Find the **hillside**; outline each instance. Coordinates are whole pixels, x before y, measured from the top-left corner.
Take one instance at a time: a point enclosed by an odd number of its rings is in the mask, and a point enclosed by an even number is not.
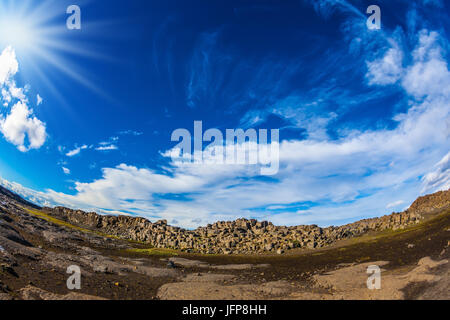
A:
[[[441,192],[419,198],[406,211],[337,227],[298,226],[292,227],[275,226],[269,222],[241,219],[229,222],[220,222],[190,231],[170,226],[164,221],[153,223],[143,218],[105,216],[62,208],[39,208],[0,187],[0,299],[43,299],[47,300],[114,299],[326,299],[449,299],[448,287],[449,283],[450,191]],[[367,267],[374,264],[383,268],[383,290],[368,290],[366,286]],[[68,278],[67,267],[76,265],[82,271],[82,285],[80,290],[69,290],[65,284]],[[205,252],[226,254],[201,254]],[[178,241],[178,245],[169,241]]]
[[[156,247],[208,254],[246,254],[270,252],[276,252],[280,254],[295,248],[322,248],[341,240],[363,235],[371,231],[398,230],[417,223],[436,212],[450,207],[450,191],[445,191],[418,198],[407,211],[395,213],[378,218],[368,219],[337,227],[321,228],[315,225],[305,225],[289,227],[275,226],[271,222],[242,219],[227,222],[222,221],[191,231],[168,225],[167,221],[163,220],[153,223],[146,219],[126,216],[107,216],[99,215],[93,212],[87,213],[80,210],[73,210],[61,207],[42,209],[47,214],[75,225],[113,235],[124,239],[144,242]]]

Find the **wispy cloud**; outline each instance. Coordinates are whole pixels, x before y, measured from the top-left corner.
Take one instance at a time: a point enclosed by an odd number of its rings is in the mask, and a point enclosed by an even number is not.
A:
[[[439,159],[448,152],[448,124],[441,119],[448,119],[450,110],[448,96],[450,91],[446,90],[448,69],[444,64],[437,36],[432,32],[424,30],[419,33],[418,41],[411,52],[403,51],[402,55],[408,56],[412,64],[403,66],[396,82],[388,85],[400,86],[413,103],[406,112],[395,115],[397,126],[392,129],[383,128],[378,130],[348,130],[336,140],[324,135],[319,138],[314,136],[301,140],[282,141],[280,145],[280,171],[274,180],[258,180],[258,169],[250,166],[232,166],[184,164],[173,163],[161,173],[146,169],[123,164],[115,168],[105,168],[101,179],[88,183],[77,183],[75,188],[78,193],[74,196],[48,191],[47,196],[59,202],[113,210],[120,209],[127,212],[179,221],[184,226],[191,227],[218,219],[231,219],[239,216],[254,217],[266,217],[267,213],[262,208],[285,205],[286,210],[279,210],[272,220],[289,224],[296,224],[314,221],[324,224],[348,221],[357,217],[379,215],[398,204],[399,198],[406,204],[414,199],[426,183],[439,176],[444,183],[448,183],[448,176],[440,173],[446,172],[446,163],[443,159],[438,169],[440,174],[430,175],[421,183],[420,177],[426,175]],[[278,111],[280,116],[295,119],[298,126],[308,120],[290,115],[288,105],[296,106],[299,99],[289,101]],[[319,207],[301,211],[289,209],[293,203],[318,202]],[[424,85],[419,88],[410,83],[414,74],[426,74]],[[318,122],[312,132],[321,127],[327,128],[329,119],[322,123]],[[311,125],[321,117],[311,117]],[[314,108],[310,101],[302,104]],[[361,68],[366,67],[363,59]],[[437,63],[441,68],[434,68]],[[180,200],[176,195],[183,195]],[[375,86],[379,83],[368,83]]]
[[[88,149],[88,146],[86,145],[84,145],[80,147],[77,147],[74,149],[66,153],[67,158],[68,157],[72,157],[77,155],[80,154],[81,151],[84,150]]]
[[[43,98],[38,94],[37,93],[36,100],[36,105],[38,106],[42,104],[43,102]]]
[[[95,149],[95,150],[100,151],[105,151],[118,150],[118,147],[115,145],[102,145],[96,148]]]
[[[330,17],[333,12],[337,11],[351,13],[361,18],[366,18],[366,16],[355,7],[351,2],[344,0],[307,0],[306,2],[311,3],[315,10],[326,18]]]
[[[368,61],[367,63],[368,71],[366,75],[369,81],[369,85],[387,85],[396,83],[402,76],[403,68],[402,64],[403,60],[403,53],[398,44],[393,40],[391,40],[392,46],[385,54],[383,57],[374,61]]]
[[[126,131],[121,131],[117,134],[122,135],[126,135],[139,136],[143,135],[143,132],[141,132],[133,130],[124,130]]]
[[[386,209],[389,209],[396,208],[404,204],[405,202],[403,200],[399,200],[388,204],[386,207]]]
[[[435,170],[431,172],[424,176],[423,180],[424,182],[424,186],[422,192],[431,192],[447,190],[450,188],[450,152],[439,161],[435,166]]]

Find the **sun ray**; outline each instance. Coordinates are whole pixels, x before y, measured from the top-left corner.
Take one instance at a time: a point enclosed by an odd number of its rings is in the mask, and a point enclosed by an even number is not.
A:
[[[74,62],[79,57],[98,60],[104,62],[116,62],[107,55],[102,54],[100,50],[96,50],[89,37],[85,37],[83,42],[70,34],[65,25],[66,8],[67,2],[63,1],[51,0],[38,1],[34,0],[13,1],[7,0],[0,0],[0,51],[9,46],[13,47],[22,65],[33,65],[33,69],[47,87],[58,96],[57,83],[44,74],[39,66],[42,62],[97,94],[111,101],[111,98],[97,86],[91,76]],[[78,1],[78,5],[87,5],[90,0]]]
[[[100,90],[95,84],[85,77],[79,72],[77,72],[75,67],[71,64],[70,64],[68,60],[49,51],[43,50],[41,48],[35,47],[34,49],[34,53],[51,65],[56,68],[63,73],[84,86],[99,94],[104,95],[102,94],[106,94]]]
[[[84,48],[82,43],[70,41],[65,41],[49,39],[40,39],[37,43],[38,46],[67,53],[76,55],[88,58],[100,60],[104,61],[108,60],[110,62],[117,62],[117,60],[111,57],[101,53],[97,51],[97,52],[90,49]]]

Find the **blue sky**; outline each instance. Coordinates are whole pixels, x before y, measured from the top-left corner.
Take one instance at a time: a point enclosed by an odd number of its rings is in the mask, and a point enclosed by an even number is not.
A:
[[[80,1],[82,30],[68,30],[66,9],[73,1],[0,1],[0,84],[2,88],[0,116],[0,183],[43,205],[62,205],[105,213],[138,215],[154,220],[165,218],[172,224],[191,228],[220,220],[229,220],[241,217],[263,219],[286,225],[313,223],[321,225],[338,224],[403,210],[419,195],[450,188],[450,133],[449,12],[448,3],[439,0],[357,1],[334,0],[302,1]],[[168,156],[176,143],[171,141],[171,133],[180,127],[192,131],[195,120],[202,120],[204,128],[230,129],[239,128],[280,129],[280,168],[276,176],[264,177],[251,165],[177,164]],[[381,7],[381,30],[368,30],[366,8],[373,3]]]

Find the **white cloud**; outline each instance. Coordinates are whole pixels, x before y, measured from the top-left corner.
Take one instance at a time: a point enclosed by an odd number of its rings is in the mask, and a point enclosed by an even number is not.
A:
[[[376,84],[377,85],[386,85],[393,84],[401,78],[403,70],[402,66],[403,56],[403,52],[395,42],[392,39],[391,42],[392,47],[389,49],[387,51],[383,57],[374,61],[366,62],[367,64],[368,71],[366,75],[370,85]]]
[[[25,91],[23,88],[18,88],[16,87],[16,83],[13,81],[8,81],[6,85],[6,88],[7,89],[3,88],[2,93],[4,99],[7,104],[9,104],[13,99],[17,99],[24,102],[28,103],[28,100],[25,94],[26,89]]]
[[[116,145],[117,141],[118,143],[119,137],[114,136],[110,138],[109,137],[109,141],[100,142],[98,143],[98,147],[93,148],[95,147],[92,145],[82,145],[81,147],[77,147],[72,150],[68,151],[65,155],[69,157],[72,157],[77,155],[81,153],[82,150],[90,149],[94,149],[94,150],[99,151],[107,151],[118,150],[118,146]],[[64,148],[60,146],[59,145],[58,149],[61,153]]]
[[[405,203],[403,200],[399,200],[394,202],[389,203],[386,207],[386,209],[390,209],[395,208]]]
[[[62,167],[62,171],[63,169],[64,174],[68,175],[72,174],[71,173],[70,169],[66,168],[67,167]]]
[[[38,106],[42,104],[43,102],[43,98],[38,94],[37,93],[36,100],[36,105]]]
[[[67,158],[68,157],[72,157],[76,155],[80,154],[81,150],[84,150],[88,148],[88,146],[86,145],[84,145],[80,147],[77,147],[74,149],[66,153]]]
[[[450,151],[447,155],[442,158],[442,160],[437,163],[434,170],[423,177],[424,185],[423,192],[434,192],[438,191],[447,190],[450,188]]]
[[[0,130],[8,141],[17,146],[20,151],[25,152],[31,149],[39,149],[45,142],[47,136],[45,124],[35,117],[32,112],[25,103],[19,102],[13,106],[10,113],[5,119],[0,118]],[[25,140],[28,136],[28,147]]]
[[[115,145],[102,145],[98,147],[94,150],[101,151],[105,151],[118,150],[118,147]]]
[[[13,48],[9,46],[5,49],[3,51],[1,55],[0,56],[0,86],[3,86],[5,83],[7,81],[17,73],[19,69],[19,66],[17,61],[15,52]]]
[[[21,152],[25,152],[31,149],[39,149],[45,143],[47,136],[46,129],[46,125],[33,114],[33,110],[28,105],[28,100],[25,94],[27,88],[18,88],[13,78],[19,70],[19,65],[16,58],[15,52],[12,47],[6,47],[0,56],[0,84],[2,95],[3,104],[6,108],[14,100],[18,100],[12,107],[9,113],[6,114],[6,117],[0,115],[0,129],[6,140],[15,145]]]
[[[419,44],[413,53],[414,63],[408,68],[402,84],[407,91],[407,92],[416,97],[421,98],[428,95],[448,95],[450,91],[450,74],[447,63],[442,56],[442,49],[438,43],[439,33],[432,31],[422,30],[419,35]]]
[[[48,200],[49,198],[45,193],[37,191],[24,187],[23,186],[19,184],[14,182],[10,182],[0,177],[0,185],[20,195],[28,200],[34,202],[32,203],[40,204],[44,206],[49,206],[53,204],[55,204]]]
[[[2,98],[4,101],[4,106],[8,106],[9,103],[14,99],[18,99],[25,102],[27,101],[23,88],[17,88],[16,84],[13,78],[19,70],[19,66],[14,49],[10,46],[4,49],[0,57],[0,87],[2,87]]]

